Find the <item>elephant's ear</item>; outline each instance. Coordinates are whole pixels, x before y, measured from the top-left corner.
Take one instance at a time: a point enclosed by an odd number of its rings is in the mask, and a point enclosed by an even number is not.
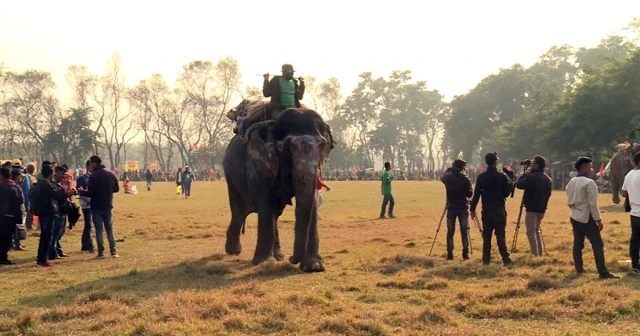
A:
[[[258,163],[258,167],[263,168],[265,173],[274,176],[278,174],[278,155],[273,140],[270,135],[269,126],[258,128],[256,128],[248,132],[246,138],[247,153]]]

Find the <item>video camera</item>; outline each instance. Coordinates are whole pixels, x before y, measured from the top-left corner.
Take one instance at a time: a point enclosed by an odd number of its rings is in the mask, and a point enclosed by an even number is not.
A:
[[[532,165],[533,161],[531,159],[527,159],[525,160],[520,162],[520,165],[523,166],[527,167]]]

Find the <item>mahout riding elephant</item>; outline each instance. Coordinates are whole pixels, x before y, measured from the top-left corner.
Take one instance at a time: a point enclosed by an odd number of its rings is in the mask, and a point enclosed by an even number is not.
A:
[[[319,253],[319,243],[317,222],[316,185],[317,168],[324,162],[333,147],[333,142],[329,127],[316,111],[305,109],[287,109],[277,119],[253,124],[247,129],[243,137],[236,135],[231,141],[226,151],[223,164],[228,190],[231,213],[231,220],[228,228],[225,249],[227,254],[238,256],[241,252],[240,234],[244,231],[246,217],[251,213],[258,213],[258,237],[253,263],[258,264],[272,257],[279,261],[284,259],[280,244],[278,225],[278,219],[294,197],[296,201],[295,214],[295,237],[293,253],[289,260],[293,264],[300,264],[301,271],[310,272],[320,272],[325,270],[324,262]]]
[[[634,149],[628,144],[622,144],[617,146],[618,152],[611,158],[609,178],[611,186],[612,195],[612,199],[615,205],[620,203],[620,193],[625,177],[629,171],[633,169],[632,158],[635,152],[640,151],[640,146]]]

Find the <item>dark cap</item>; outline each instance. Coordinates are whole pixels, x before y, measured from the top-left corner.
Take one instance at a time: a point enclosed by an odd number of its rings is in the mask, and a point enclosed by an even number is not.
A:
[[[292,65],[290,64],[285,64],[281,66],[282,72],[292,73],[295,72],[295,71]]]
[[[464,169],[466,166],[466,162],[464,160],[458,159],[453,162],[452,166],[459,169]]]
[[[499,158],[496,152],[490,152],[492,153],[487,153],[485,156],[485,160],[486,164],[491,166],[495,165]]]

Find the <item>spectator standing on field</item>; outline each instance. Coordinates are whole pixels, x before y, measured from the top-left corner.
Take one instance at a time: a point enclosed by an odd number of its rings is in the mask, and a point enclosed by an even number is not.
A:
[[[115,237],[113,231],[113,219],[112,215],[113,201],[113,194],[119,192],[119,183],[115,174],[105,168],[100,157],[93,155],[90,159],[92,173],[89,177],[88,182],[87,189],[79,191],[80,196],[90,197],[90,203],[93,221],[96,231],[96,237],[98,248],[98,259],[105,259],[104,250],[104,240],[103,231],[106,231],[108,241],[111,255],[115,258],[120,257],[117,253]]]
[[[90,197],[84,196],[79,196],[79,200],[80,206],[82,210],[84,221],[84,225],[82,237],[81,242],[81,251],[83,252],[94,253],[94,247],[93,240],[91,236],[92,220],[92,215],[90,203],[91,200]],[[79,189],[88,190],[88,181],[91,174],[91,162],[87,161],[85,166],[87,171],[79,177],[76,182],[76,187]]]
[[[578,172],[577,176],[571,179],[566,188],[568,199],[568,205],[571,210],[571,214],[570,218],[573,228],[574,239],[573,246],[573,256],[575,268],[578,274],[583,274],[585,271],[583,265],[582,253],[585,237],[591,243],[597,268],[601,279],[620,278],[610,273],[605,265],[604,244],[600,233],[604,227],[600,213],[600,209],[598,205],[598,189],[596,183],[591,178],[594,172],[592,159],[585,157],[581,157],[576,162],[575,167]]]
[[[181,181],[183,189],[183,195],[184,193],[186,199],[189,199],[191,194],[191,186],[195,178],[191,171],[190,170],[189,166],[186,166],[184,172],[182,172],[181,177]]]
[[[631,233],[629,251],[632,264],[632,272],[636,274],[640,275],[640,152],[634,155],[634,159],[635,168],[626,175],[622,189],[623,196],[627,197],[630,207],[630,211]]]
[[[15,233],[18,221],[22,222],[22,214],[23,198],[21,188],[11,179],[11,170],[4,167],[0,169],[0,265],[12,265],[16,264],[8,259],[8,253],[11,243],[12,238]]]
[[[392,191],[391,184],[393,177],[390,171],[391,169],[391,163],[386,161],[384,165],[385,169],[381,177],[381,192],[383,196],[383,201],[379,218],[382,219],[386,219],[385,214],[387,206],[389,204],[389,211],[388,209],[389,218],[395,218],[394,211],[395,201],[392,194],[391,189]]]

